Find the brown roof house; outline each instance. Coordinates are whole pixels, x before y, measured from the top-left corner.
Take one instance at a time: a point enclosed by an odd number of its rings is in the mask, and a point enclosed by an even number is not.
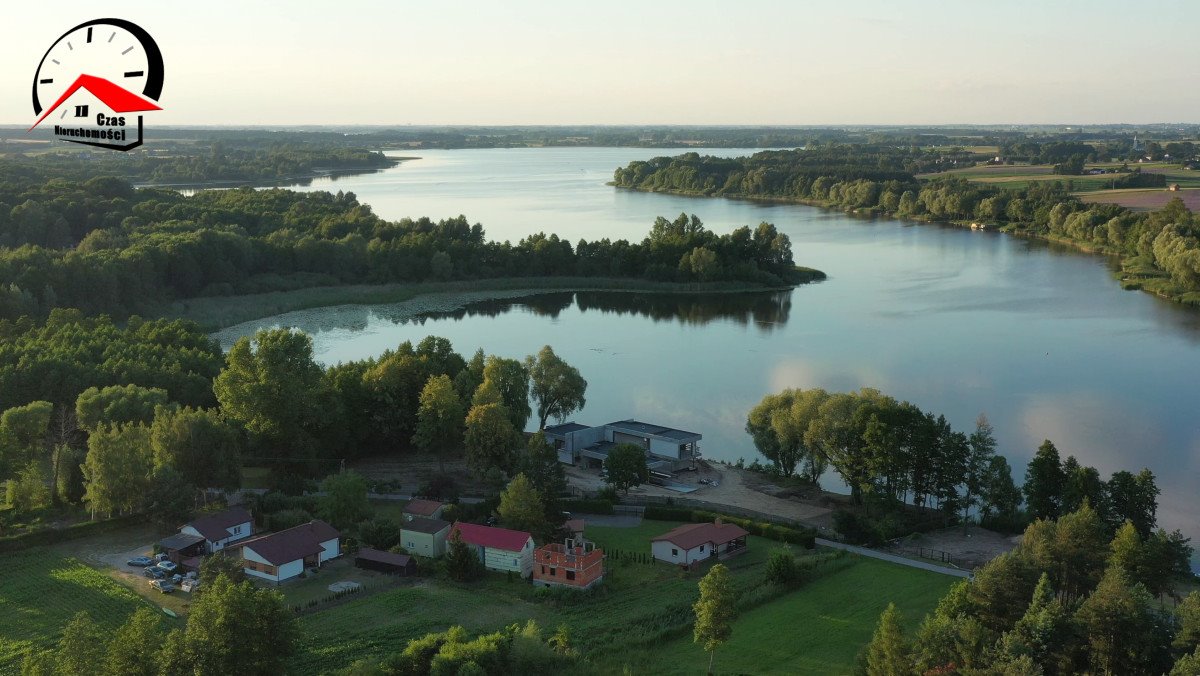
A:
[[[722,523],[719,519],[713,523],[686,524],[678,527],[662,535],[652,539],[652,555],[659,560],[683,566],[688,566],[696,562],[719,556],[723,558],[743,552],[746,546],[747,531],[733,524]]]
[[[241,551],[246,574],[277,583],[299,576],[305,569],[318,567],[327,561],[341,555],[340,544],[340,532],[324,521],[314,520],[307,523],[237,544]]]
[[[394,575],[405,576],[415,575],[417,571],[416,560],[410,556],[368,548],[362,548],[355,554],[355,566],[359,568],[381,572]]]
[[[209,554],[222,550],[232,543],[251,536],[253,532],[253,519],[248,511],[240,507],[234,507],[222,511],[202,516],[180,527],[179,534],[183,535],[202,538],[193,542],[203,542],[202,553]]]
[[[417,498],[412,500],[405,505],[402,511],[404,519],[408,521],[416,518],[441,519],[445,507],[444,503],[437,501]]]

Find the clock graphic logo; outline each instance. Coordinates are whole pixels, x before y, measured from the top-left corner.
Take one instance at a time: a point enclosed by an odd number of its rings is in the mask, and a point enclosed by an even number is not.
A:
[[[49,47],[38,66],[32,84],[32,108],[37,118],[30,131],[49,118],[54,122],[54,137],[70,142],[126,152],[143,144],[143,112],[161,110],[157,102],[161,96],[164,75],[162,54],[153,38],[141,27],[127,20],[106,18],[89,21],[68,30]]]

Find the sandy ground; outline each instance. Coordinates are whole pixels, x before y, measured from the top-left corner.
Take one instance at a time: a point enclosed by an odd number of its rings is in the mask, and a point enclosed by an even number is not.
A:
[[[697,490],[691,493],[684,494],[657,486],[645,485],[630,490],[630,496],[663,496],[701,500],[717,506],[726,505],[779,516],[820,528],[828,528],[831,524],[832,508],[803,500],[799,496],[790,494],[776,495],[767,492],[765,488],[772,485],[760,479],[753,473],[726,465],[704,463],[696,472],[681,472],[674,477],[677,482],[697,486]],[[566,473],[571,485],[589,492],[598,490],[604,485],[597,472],[574,467],[565,467]],[[716,480],[717,486],[701,484],[700,479]]]
[[[914,556],[921,555],[925,558],[936,558],[944,551],[960,568],[974,568],[982,565],[999,555],[1015,548],[1020,540],[1021,535],[1005,536],[999,533],[974,526],[968,527],[965,534],[961,525],[928,533],[912,535],[887,548],[888,551],[905,556]],[[922,555],[921,549],[926,550]]]

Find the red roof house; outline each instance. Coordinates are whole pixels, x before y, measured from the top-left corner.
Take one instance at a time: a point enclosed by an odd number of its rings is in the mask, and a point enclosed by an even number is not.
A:
[[[748,532],[736,525],[723,523],[719,519],[713,523],[687,524],[678,527],[662,535],[652,539],[652,554],[656,559],[684,566],[716,556],[730,556],[745,550]]]
[[[534,542],[532,537],[528,532],[461,522],[456,522],[452,528],[449,541],[453,542],[456,536],[461,537],[462,541],[475,548],[486,568],[490,570],[519,572],[524,578],[532,575]]]
[[[307,567],[318,567],[324,562],[341,555],[340,544],[340,532],[324,521],[314,520],[295,527],[236,544],[242,553],[245,573],[277,583],[300,575]]]

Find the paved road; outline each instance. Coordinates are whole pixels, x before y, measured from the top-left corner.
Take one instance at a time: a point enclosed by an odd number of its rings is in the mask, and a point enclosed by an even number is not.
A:
[[[935,564],[906,558],[862,547],[845,544],[820,538],[815,539],[817,545],[839,549],[884,561],[962,578],[967,578],[971,575],[970,571],[942,566]]]

